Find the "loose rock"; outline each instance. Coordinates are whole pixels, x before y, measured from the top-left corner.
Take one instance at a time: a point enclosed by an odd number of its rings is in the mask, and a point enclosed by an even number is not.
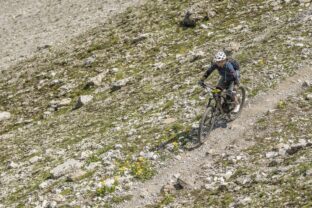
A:
[[[86,87],[100,86],[102,85],[102,81],[105,77],[107,73],[105,72],[103,72],[94,77],[90,78],[86,85]]]
[[[83,106],[92,101],[93,97],[94,96],[88,95],[82,95],[84,96],[80,96],[74,108],[75,109],[81,108]]]
[[[191,17],[192,13],[188,11],[187,11],[185,15],[183,21],[182,19],[181,25],[185,27],[191,27],[191,28],[196,26],[196,21],[192,18]]]
[[[79,169],[79,170],[76,171],[72,173],[67,177],[67,181],[71,182],[76,181],[77,181],[87,173],[88,172]]]
[[[2,121],[9,120],[11,118],[11,114],[8,112],[0,112],[0,123]]]
[[[50,172],[51,173],[53,178],[58,178],[71,172],[74,170],[78,169],[82,167],[83,163],[80,162],[76,160],[72,159],[68,160],[62,164],[57,166],[58,167],[53,168]]]

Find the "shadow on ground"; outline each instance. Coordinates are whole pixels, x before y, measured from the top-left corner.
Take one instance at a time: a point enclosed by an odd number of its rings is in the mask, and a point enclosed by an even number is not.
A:
[[[192,128],[192,129],[188,131],[184,131],[179,133],[173,138],[158,145],[151,149],[154,151],[157,151],[165,149],[167,145],[168,145],[175,142],[180,142],[178,143],[182,144],[181,148],[187,151],[191,151],[196,149],[200,147],[203,143],[200,142],[198,136],[198,128]],[[228,126],[228,122],[224,119],[220,119],[216,122],[215,126],[212,131],[218,128],[227,128]],[[179,139],[182,138],[184,139]]]

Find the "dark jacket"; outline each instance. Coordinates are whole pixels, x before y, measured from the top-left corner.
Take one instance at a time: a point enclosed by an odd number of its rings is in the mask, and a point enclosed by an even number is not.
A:
[[[238,84],[239,82],[237,74],[233,66],[230,62],[227,61],[223,67],[220,67],[216,64],[212,64],[207,70],[204,75],[204,77],[205,79],[209,77],[212,72],[216,69],[217,69],[220,75],[224,80],[226,82],[230,81],[234,81],[235,84]]]

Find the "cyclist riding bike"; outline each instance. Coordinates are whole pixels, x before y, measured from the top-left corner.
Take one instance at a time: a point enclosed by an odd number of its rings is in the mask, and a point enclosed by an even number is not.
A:
[[[199,82],[200,86],[204,86],[204,80],[207,79],[214,70],[217,69],[221,77],[218,83],[217,88],[221,89],[222,90],[227,90],[227,94],[232,97],[231,98],[234,103],[234,108],[232,112],[236,113],[239,112],[240,106],[236,95],[233,91],[238,89],[239,85],[239,78],[240,80],[239,70],[235,70],[234,66],[233,65],[227,58],[226,54],[222,51],[221,51],[216,54],[214,58],[214,62],[207,70],[202,78]]]

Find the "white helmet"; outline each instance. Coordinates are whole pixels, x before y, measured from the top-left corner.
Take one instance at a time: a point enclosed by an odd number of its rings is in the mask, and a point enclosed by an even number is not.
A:
[[[214,62],[216,62],[226,60],[226,55],[223,51],[219,51],[215,56],[214,58]]]

